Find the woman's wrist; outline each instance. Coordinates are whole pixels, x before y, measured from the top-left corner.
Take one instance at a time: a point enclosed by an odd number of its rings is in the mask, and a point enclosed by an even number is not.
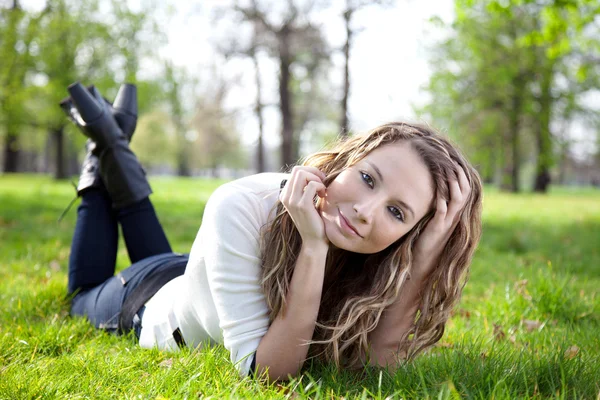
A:
[[[329,249],[329,245],[328,242],[320,240],[315,240],[313,241],[303,241],[301,247],[300,253],[303,254],[314,257],[326,257]]]
[[[417,282],[421,282],[425,280],[435,268],[439,261],[439,255],[434,255],[430,254],[424,257],[417,255],[412,260],[413,267],[411,270],[411,280],[415,280]]]

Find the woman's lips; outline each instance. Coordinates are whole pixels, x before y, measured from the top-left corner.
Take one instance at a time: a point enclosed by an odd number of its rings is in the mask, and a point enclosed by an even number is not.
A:
[[[337,209],[339,210],[340,218],[340,223],[343,229],[347,231],[352,234],[362,237],[358,232],[350,223],[344,216],[341,211],[341,210]]]

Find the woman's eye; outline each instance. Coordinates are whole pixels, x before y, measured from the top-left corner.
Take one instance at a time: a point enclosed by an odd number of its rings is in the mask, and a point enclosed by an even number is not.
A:
[[[371,188],[374,186],[374,182],[372,178],[368,173],[362,172],[361,171],[361,176],[364,182],[365,181]]]
[[[399,220],[403,222],[404,222],[404,216],[403,211],[396,207],[391,206],[393,207],[389,207],[389,209],[393,216]]]

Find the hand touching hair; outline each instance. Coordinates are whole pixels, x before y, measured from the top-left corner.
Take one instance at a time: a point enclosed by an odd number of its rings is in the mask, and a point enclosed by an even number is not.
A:
[[[320,152],[309,156],[302,164],[323,171],[327,177],[323,183],[327,186],[344,170],[354,165],[374,150],[382,146],[406,140],[418,154],[432,176],[434,188],[434,198],[429,211],[410,231],[384,250],[374,254],[359,254],[333,248],[328,252],[326,274],[317,325],[309,353],[325,361],[349,367],[361,367],[369,350],[369,333],[376,329],[383,313],[402,294],[411,275],[422,277],[423,287],[417,315],[411,328],[399,340],[399,354],[413,357],[440,339],[451,310],[458,301],[467,278],[467,271],[481,232],[481,184],[477,173],[449,141],[427,126],[402,123],[390,123],[374,129],[366,134],[350,137],[337,143],[332,150]],[[301,244],[300,236],[290,216],[279,206],[277,214],[264,234],[262,244],[263,278],[262,283],[272,321],[284,308],[285,298]]]

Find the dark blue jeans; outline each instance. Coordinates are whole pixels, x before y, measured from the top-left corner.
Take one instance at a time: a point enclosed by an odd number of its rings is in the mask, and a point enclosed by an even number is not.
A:
[[[117,330],[120,313],[123,303],[127,297],[149,274],[174,265],[173,261],[186,264],[188,255],[174,254],[158,219],[153,206],[148,198],[140,202],[119,210],[113,209],[111,199],[104,188],[92,188],[82,194],[81,204],[78,208],[78,215],[72,243],[69,265],[68,290],[70,294],[75,294],[72,300],[71,314],[85,316],[97,327],[111,331]],[[114,276],[118,244],[118,227],[120,223],[126,246],[132,265]]]

